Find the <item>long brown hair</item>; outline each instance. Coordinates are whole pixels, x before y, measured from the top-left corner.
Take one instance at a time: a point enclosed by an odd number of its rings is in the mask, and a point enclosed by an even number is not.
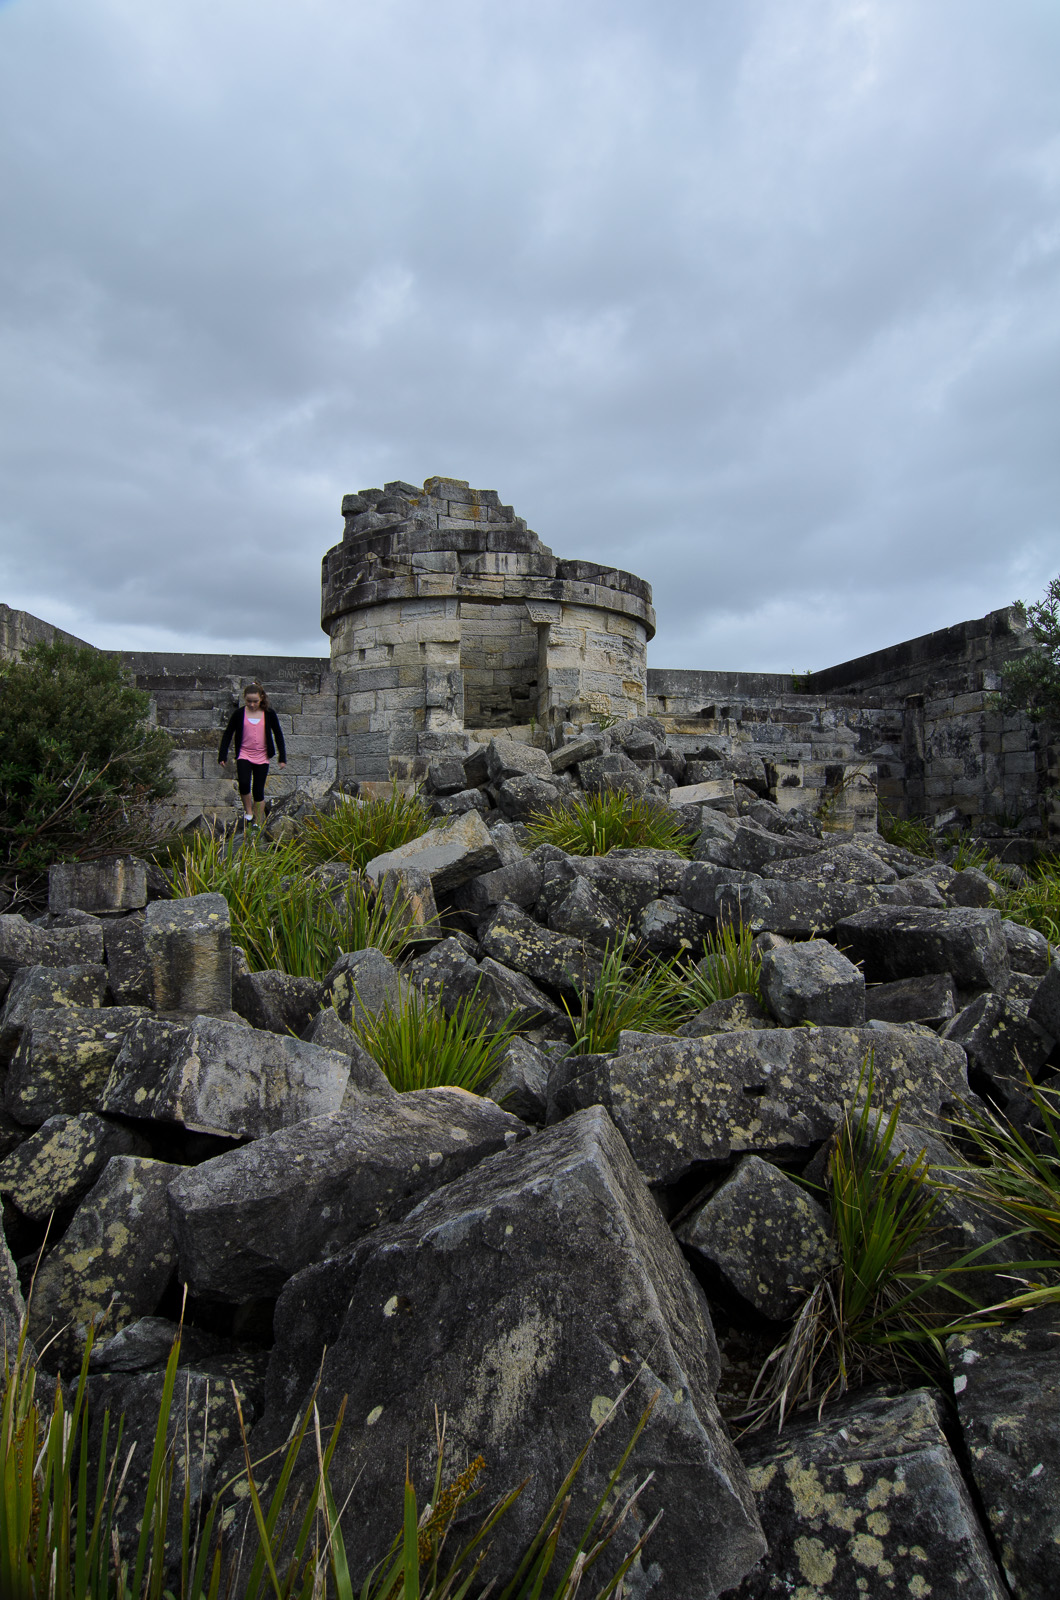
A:
[[[268,697],[264,689],[259,682],[252,682],[244,686],[243,693],[244,704],[247,693],[257,693],[260,697],[262,711],[268,711],[269,707]]]

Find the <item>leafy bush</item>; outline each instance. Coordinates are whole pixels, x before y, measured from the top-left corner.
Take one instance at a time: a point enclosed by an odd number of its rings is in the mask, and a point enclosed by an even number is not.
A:
[[[1002,672],[1002,708],[1008,711],[1026,711],[1033,719],[1060,717],[1060,575],[1051,580],[1042,601],[1022,605],[1035,638],[1035,649],[1028,656],[1005,663]]]
[[[297,840],[309,860],[317,862],[341,861],[360,871],[376,856],[391,851],[426,832],[431,823],[419,793],[403,794],[395,786],[387,798],[352,799],[342,803],[330,814],[310,817],[301,827]]]
[[[353,1026],[366,1048],[399,1092],[448,1085],[475,1092],[497,1074],[516,1027],[511,1019],[496,1027],[491,1023],[485,1006],[471,997],[447,1013],[439,1000],[425,998],[412,988],[396,1008],[387,1003],[375,1015],[365,1012]]]
[[[351,1575],[329,1471],[343,1423],[343,1405],[332,1429],[322,1428],[314,1394],[294,1431],[268,1494],[256,1478],[246,1435],[242,1431],[245,1471],[222,1486],[209,1507],[193,1500],[189,1489],[195,1470],[189,1438],[167,1440],[177,1379],[181,1339],[175,1341],[166,1369],[135,1548],[122,1548],[115,1520],[127,1463],[121,1419],[104,1418],[99,1456],[92,1458],[85,1404],[91,1332],[71,1404],[58,1384],[50,1417],[36,1398],[37,1371],[28,1356],[24,1326],[13,1359],[5,1351],[0,1416],[0,1594],[9,1600],[198,1600],[238,1593],[241,1600],[460,1600],[472,1588],[492,1539],[526,1484],[500,1496],[452,1554],[445,1542],[457,1514],[478,1494],[481,1456],[447,1483],[443,1424],[439,1429],[431,1507],[420,1514],[415,1491],[406,1474],[402,1517],[387,1558],[359,1584]],[[627,1464],[658,1396],[642,1412],[598,1502],[591,1508],[567,1566],[547,1586],[579,1473],[601,1432],[619,1413],[626,1389],[580,1451],[500,1600],[574,1600],[588,1572],[608,1547],[645,1484],[629,1486]],[[237,1549],[225,1538],[219,1514],[223,1497],[236,1484],[251,1510]],[[619,1596],[624,1578],[657,1525],[657,1517],[593,1598]],[[318,1467],[304,1504],[290,1487],[307,1438]],[[180,1549],[168,1541],[178,1459],[185,1488],[179,1507]]]
[[[19,876],[40,873],[55,861],[94,858],[116,850],[141,848],[150,833],[146,804],[171,792],[173,785],[169,764],[171,744],[167,733],[146,724],[150,698],[129,683],[118,660],[92,649],[59,641],[31,646],[20,661],[0,663],[0,882],[10,890]]]
[[[575,855],[603,855],[616,848],[649,848],[670,850],[686,858],[690,856],[692,842],[671,813],[654,801],[632,797],[615,791],[598,795],[586,794],[567,804],[534,814],[526,824],[534,844],[548,843]]]
[[[279,968],[292,975],[323,979],[341,953],[375,946],[394,959],[417,932],[410,913],[398,902],[389,911],[367,882],[353,871],[340,887],[323,883],[306,864],[297,840],[255,848],[249,837],[240,845],[198,834],[183,839],[167,873],[171,892],[180,897],[210,892],[223,894],[230,908],[233,940],[244,948],[251,971]]]

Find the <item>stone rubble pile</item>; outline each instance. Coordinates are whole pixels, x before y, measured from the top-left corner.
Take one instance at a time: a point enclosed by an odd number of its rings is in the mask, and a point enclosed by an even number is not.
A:
[[[440,751],[425,775],[436,827],[368,865],[367,878],[420,913],[422,937],[397,967],[377,950],[345,953],[323,983],[247,969],[220,895],[149,903],[142,862],[54,869],[51,909],[35,921],[0,915],[0,1187],[7,1244],[0,1251],[0,1319],[10,1343],[41,1245],[28,1326],[43,1367],[71,1379],[94,1323],[90,1408],[96,1431],[107,1406],[149,1436],[185,1286],[182,1407],[170,1426],[208,1435],[195,1465],[207,1495],[239,1445],[230,1385],[238,1390],[255,1457],[282,1445],[319,1379],[322,1417],[348,1406],[333,1476],[338,1503],[350,1498],[348,1548],[360,1571],[382,1556],[395,1516],[407,1451],[422,1479],[433,1456],[434,1408],[447,1414],[451,1461],[486,1455],[491,1495],[531,1477],[489,1569],[504,1576],[584,1440],[627,1386],[629,1422],[658,1393],[633,1466],[655,1475],[624,1530],[626,1550],[660,1508],[665,1516],[633,1573],[630,1594],[688,1600],[719,1596],[1012,1595],[1054,1600],[1060,1588],[1060,1312],[1047,1306],[1002,1329],[952,1341],[953,1404],[932,1390],[867,1390],[735,1443],[718,1407],[732,1353],[714,1329],[750,1328],[768,1349],[836,1258],[827,1206],[792,1178],[816,1170],[843,1111],[859,1101],[870,1051],[878,1104],[902,1109],[896,1148],[947,1166],[946,1114],[976,1095],[1026,1121],[1026,1070],[1046,1079],[1060,1063],[1060,966],[1044,938],[1001,919],[982,873],[957,873],[884,842],[875,832],[826,833],[812,816],[769,803],[752,761],[675,754],[650,718],[573,734],[551,754],[506,738]],[[719,924],[744,922],[762,950],[761,994],[715,1002],[673,1036],[626,1030],[611,1054],[576,1055],[572,1012],[627,926],[643,950],[692,957]],[[448,1087],[397,1095],[349,1024],[414,992],[453,1008],[475,994],[497,1025],[514,1014],[520,1029],[486,1098]],[[693,841],[691,856],[640,848],[582,857],[529,840],[527,818],[576,794],[614,791],[664,804]],[[955,1194],[938,1221],[943,1246],[984,1245],[1005,1294],[1006,1229]],[[588,1461],[587,1503],[605,1486],[612,1458],[595,1448]]]

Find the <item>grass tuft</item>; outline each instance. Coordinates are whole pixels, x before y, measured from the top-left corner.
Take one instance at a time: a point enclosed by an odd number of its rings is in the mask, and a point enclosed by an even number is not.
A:
[[[648,848],[669,850],[687,859],[691,855],[692,842],[671,812],[657,802],[616,792],[584,794],[571,802],[530,816],[527,826],[534,844],[549,843],[573,855],[603,855],[616,848]]]
[[[311,815],[301,826],[297,840],[307,859],[316,863],[340,861],[360,872],[376,856],[393,850],[426,832],[431,825],[424,803],[418,792],[407,794],[400,792],[395,785],[386,798],[350,799],[338,805],[330,814]]]
[[[704,955],[687,979],[687,990],[697,1012],[716,1002],[741,993],[749,993],[757,1000],[761,1001],[761,955],[754,945],[754,932],[742,924],[723,923],[704,942]]]
[[[396,1007],[387,1002],[375,1015],[363,1010],[353,1029],[394,1087],[400,1092],[442,1086],[456,1086],[475,1093],[495,1076],[517,1027],[511,1017],[498,1027],[491,1023],[486,1006],[470,997],[447,1013],[440,1000],[423,996],[411,988]]]
[[[690,1015],[689,1004],[670,964],[637,953],[628,928],[604,956],[601,972],[591,987],[577,989],[579,1007],[574,1011],[563,1002],[576,1032],[571,1054],[609,1053],[617,1048],[620,1033],[626,1029],[650,1033],[671,1033]]]

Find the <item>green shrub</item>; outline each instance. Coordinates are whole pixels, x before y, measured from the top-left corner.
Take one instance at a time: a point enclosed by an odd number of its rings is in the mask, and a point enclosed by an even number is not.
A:
[[[150,697],[130,684],[119,661],[92,649],[59,641],[31,646],[20,661],[0,663],[0,883],[10,891],[20,876],[39,874],[55,861],[94,858],[116,850],[141,848],[150,835],[147,805],[173,790],[169,762],[171,743],[166,732],[147,725]]]
[[[341,861],[360,871],[375,857],[395,849],[426,832],[431,823],[419,793],[403,794],[395,786],[386,798],[352,799],[340,804],[329,814],[310,817],[302,826],[298,835],[298,841],[308,860],[319,862]]]
[[[1002,670],[1002,708],[1007,711],[1025,711],[1034,719],[1060,717],[1060,575],[1051,580],[1042,601],[1022,605],[1034,635],[1035,647],[1029,656],[1006,662]]]
[[[878,821],[879,832],[886,841],[917,855],[933,858],[936,854],[936,843],[927,820],[923,818],[901,818],[880,808]]]
[[[656,802],[615,792],[609,792],[599,795],[585,794],[570,803],[534,814],[526,824],[534,844],[548,843],[574,855],[603,855],[616,848],[649,848],[670,850],[686,858],[690,856],[692,842],[672,814]]]
[[[498,1027],[491,1024],[486,1007],[471,997],[447,1012],[438,999],[427,999],[411,988],[398,1006],[384,1005],[376,1015],[366,1012],[353,1026],[367,1049],[395,1088],[401,1092],[448,1085],[476,1092],[498,1073],[506,1049],[518,1028],[510,1018]]]
[[[742,924],[722,923],[704,942],[704,956],[693,970],[685,976],[684,984],[693,1012],[697,1012],[720,1000],[742,993],[749,993],[760,1001],[761,955],[754,945],[754,932]]]
[[[292,975],[322,980],[342,952],[374,947],[395,959],[418,931],[409,912],[398,902],[389,911],[371,886],[352,870],[345,884],[336,886],[323,883],[306,864],[297,840],[255,847],[249,837],[240,845],[198,834],[184,839],[173,857],[167,878],[173,894],[181,897],[210,892],[223,894],[230,908],[233,941],[244,948],[251,971],[279,968]]]
[[[1053,857],[1039,860],[1024,883],[1018,887],[1005,889],[995,897],[995,905],[1004,918],[1035,929],[1052,943],[1060,945],[1060,860]]]
[[[576,1034],[571,1054],[607,1053],[616,1050],[620,1033],[626,1029],[652,1033],[671,1033],[693,1013],[670,964],[636,954],[628,928],[619,941],[605,953],[599,977],[590,985],[576,989],[579,1005],[575,1011],[564,1003]]]

